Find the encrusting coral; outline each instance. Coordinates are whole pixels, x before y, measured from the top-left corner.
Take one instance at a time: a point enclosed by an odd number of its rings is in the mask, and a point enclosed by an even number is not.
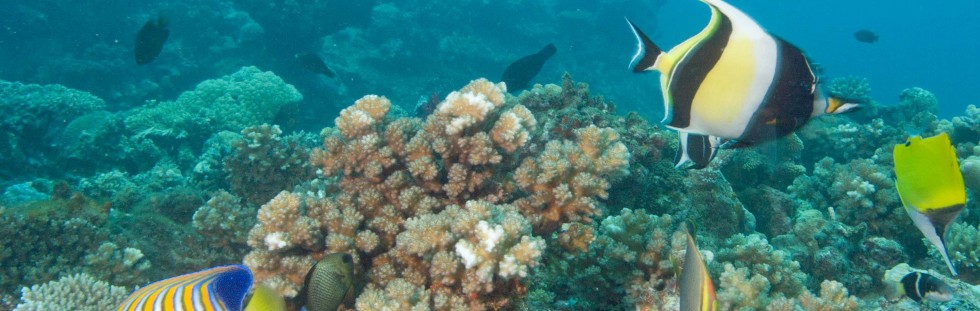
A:
[[[605,196],[609,177],[625,174],[630,155],[613,131],[593,127],[577,131],[577,141],[557,141],[538,151],[528,149],[537,123],[528,109],[509,100],[502,86],[480,78],[448,96],[423,123],[417,119],[388,117],[391,104],[385,97],[367,95],[340,113],[334,129],[323,130],[323,148],[314,150],[310,159],[322,180],[299,186],[297,193],[282,192],[259,210],[259,222],[250,233],[249,244],[253,249],[244,260],[255,272],[257,281],[269,284],[286,296],[294,296],[309,266],[326,253],[345,252],[354,255],[357,274],[369,288],[357,300],[358,308],[382,308],[387,302],[400,301],[403,290],[419,292],[416,304],[442,310],[499,308],[510,304],[524,289],[521,280],[539,263],[547,245],[537,232],[552,232],[568,221],[588,222],[588,216],[599,213],[595,200]],[[554,216],[547,218],[537,217],[545,208]],[[394,288],[391,282],[408,283]]]

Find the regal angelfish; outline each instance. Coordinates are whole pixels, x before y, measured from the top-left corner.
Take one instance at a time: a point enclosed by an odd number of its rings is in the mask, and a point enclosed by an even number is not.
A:
[[[793,132],[816,116],[851,111],[859,106],[840,99],[826,97],[818,85],[818,78],[806,56],[795,46],[767,32],[751,18],[736,8],[720,0],[700,0],[709,6],[712,14],[708,25],[699,33],[666,52],[662,50],[634,24],[628,21],[639,43],[638,50],[630,65],[634,73],[655,70],[661,72],[661,85],[664,101],[666,127],[688,134],[682,138],[690,142],[678,150],[678,167],[689,161],[699,168],[706,166],[714,155],[718,142],[725,141],[724,146],[733,148],[749,146],[781,137]]]

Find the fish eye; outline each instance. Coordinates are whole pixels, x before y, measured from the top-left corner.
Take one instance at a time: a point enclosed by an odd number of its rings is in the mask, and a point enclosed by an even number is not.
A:
[[[346,263],[351,263],[352,261],[352,256],[348,254],[344,254],[342,257],[343,262]]]

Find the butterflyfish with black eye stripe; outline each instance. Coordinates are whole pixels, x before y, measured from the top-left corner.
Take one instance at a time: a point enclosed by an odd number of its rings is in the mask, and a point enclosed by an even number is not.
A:
[[[799,48],[769,33],[742,11],[721,0],[701,0],[711,8],[711,17],[707,26],[699,33],[666,52],[661,49],[631,21],[627,20],[638,42],[638,50],[629,65],[634,72],[658,71],[662,73],[660,80],[664,101],[665,116],[662,122],[669,128],[692,135],[711,136],[706,138],[693,137],[703,141],[718,140],[722,142],[721,148],[734,148],[750,146],[782,137],[802,127],[813,117],[850,111],[860,106],[855,103],[850,103],[838,98],[825,96],[810,62]],[[690,153],[706,150],[703,145],[687,144],[687,148],[679,148],[678,161],[685,159],[696,160]],[[705,166],[694,161],[697,168]]]
[[[128,297],[117,307],[117,311],[242,311],[244,301],[252,285],[253,279],[251,271],[244,265],[230,265],[212,268],[159,281],[138,289]],[[260,307],[262,311],[285,311],[285,305],[280,296],[268,290],[258,291],[253,295],[249,303],[264,306],[270,306],[274,308]],[[249,310],[260,310],[251,307]]]
[[[682,269],[680,283],[680,311],[700,311],[719,310],[719,305],[717,301],[713,284],[705,264],[691,234],[687,233],[688,244],[686,249],[685,260]]]
[[[904,207],[916,226],[924,235],[940,252],[952,275],[956,276],[957,272],[949,257],[944,239],[945,230],[957,217],[966,205],[966,196],[964,180],[957,161],[955,151],[946,133],[941,133],[930,138],[910,137],[906,143],[896,145],[893,151],[897,190]]]

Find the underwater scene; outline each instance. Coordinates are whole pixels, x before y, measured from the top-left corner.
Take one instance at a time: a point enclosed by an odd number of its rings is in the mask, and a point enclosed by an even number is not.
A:
[[[798,2],[701,0],[505,0],[239,0],[95,1],[9,0],[0,9],[0,289],[0,310],[309,310],[980,310],[980,95],[975,93],[980,2],[846,1]]]

